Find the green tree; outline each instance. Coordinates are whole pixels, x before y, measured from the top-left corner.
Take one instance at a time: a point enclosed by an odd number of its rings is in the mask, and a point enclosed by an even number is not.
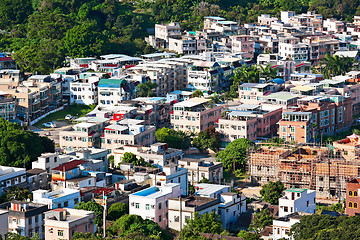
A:
[[[191,140],[190,142],[190,137],[184,132],[180,131],[176,131],[172,129],[166,128],[163,128],[156,130],[155,134],[157,141],[165,143],[167,143],[170,148],[183,149],[188,149],[190,146]]]
[[[153,167],[150,163],[145,161],[142,157],[137,158],[135,154],[129,152],[125,152],[123,157],[122,162],[127,163],[132,163],[136,166]]]
[[[28,17],[32,12],[33,11],[31,3],[31,1],[23,0],[1,0],[0,3],[0,28],[3,29],[9,27],[9,25],[21,24],[26,22]]]
[[[280,181],[272,182],[271,181],[264,185],[263,184],[261,191],[260,189],[260,193],[263,198],[263,200],[272,204],[278,204],[278,201],[281,196],[282,196],[282,192],[284,191],[284,185]]]
[[[234,169],[234,164],[235,166],[235,170],[240,169],[240,170],[244,170],[246,165],[246,160],[247,152],[248,148],[252,146],[253,142],[247,139],[243,138],[241,139],[237,139],[231,142],[225,149],[226,150],[221,151],[216,154],[216,159],[220,160],[223,164],[224,169],[229,172],[233,171]]]
[[[111,168],[114,168],[115,167],[114,156],[115,155],[110,155],[108,158],[109,164]]]
[[[325,78],[330,78],[339,75],[343,75],[351,70],[353,66],[353,59],[352,59],[348,57],[340,57],[336,55],[335,55],[331,57],[328,53],[323,60],[322,58],[321,64],[323,64],[324,65],[321,70]]]
[[[0,202],[6,202],[14,200],[22,201],[26,201],[28,199],[32,200],[32,194],[28,189],[21,187],[10,186],[0,197]]]
[[[157,87],[157,84],[155,83],[150,82],[152,81],[146,81],[148,82],[138,84],[136,88],[136,95],[139,97],[151,97],[156,96],[155,92]]]
[[[206,149],[210,149],[217,152],[221,145],[220,144],[220,133],[216,131],[214,127],[212,126],[200,132],[196,138],[194,138],[193,143],[194,146],[201,152],[205,151]]]
[[[202,91],[198,89],[199,90],[195,90],[192,94],[191,96],[194,97],[202,97],[203,96],[203,92]]]
[[[271,65],[266,65],[268,66],[264,67],[260,65],[260,77],[265,78],[266,81],[276,78],[277,74],[277,72],[276,68],[272,68]]]
[[[96,227],[101,227],[103,224],[103,207],[99,204],[95,202],[91,201],[87,202],[82,202],[76,205],[75,208],[76,209],[80,209],[89,211],[93,211],[96,216],[94,223],[98,226]]]
[[[125,203],[113,203],[108,210],[107,217],[108,220],[113,220],[113,221],[128,213],[129,212],[128,207]]]
[[[209,179],[208,179],[204,177],[198,182],[201,183],[210,183]]]
[[[238,235],[236,235],[244,240],[259,240],[261,239],[259,234],[257,233],[256,233],[245,231],[241,230],[243,231],[239,231]]]
[[[262,230],[267,226],[271,226],[273,221],[273,217],[272,217],[268,208],[264,208],[259,212],[254,214],[252,221],[249,227],[250,232],[251,231],[256,231],[254,232],[258,233]]]
[[[140,216],[136,215],[131,215],[125,214],[114,222],[111,226],[108,227],[107,232],[115,236],[123,237],[127,237],[129,239],[162,239],[164,234],[162,230],[158,224],[148,219],[144,220]]]
[[[5,166],[21,167],[28,166],[33,161],[37,160],[41,153],[48,152],[54,152],[54,145],[53,141],[46,137],[41,137],[37,134],[31,131],[25,131],[21,129],[19,125],[6,121],[3,117],[0,120],[0,165]]]
[[[186,219],[186,224],[180,233],[180,239],[184,240],[197,239],[199,238],[199,233],[209,233],[220,234],[222,231],[222,225],[217,215],[213,212],[209,213],[205,213],[201,215],[200,216],[198,212],[194,213],[194,217],[190,219]]]

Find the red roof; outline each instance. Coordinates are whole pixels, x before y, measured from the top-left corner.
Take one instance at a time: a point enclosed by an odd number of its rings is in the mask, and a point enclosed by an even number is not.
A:
[[[106,195],[116,190],[112,188],[107,188],[101,187],[103,188],[99,188],[97,189],[92,191],[92,193],[101,194],[105,193],[104,194]]]
[[[14,60],[10,57],[0,57],[0,61],[12,61]]]
[[[72,160],[72,161],[65,163],[57,167],[52,169],[52,170],[67,171],[76,167],[79,165],[84,163],[88,161],[84,160]]]

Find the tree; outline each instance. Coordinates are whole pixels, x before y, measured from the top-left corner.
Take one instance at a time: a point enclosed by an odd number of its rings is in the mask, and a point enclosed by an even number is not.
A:
[[[239,231],[238,235],[236,235],[244,240],[259,240],[261,239],[259,234],[257,233],[256,233],[245,231],[241,230],[243,231]]]
[[[153,167],[150,163],[145,161],[142,157],[137,158],[136,155],[130,152],[125,152],[123,157],[122,162],[127,163],[132,163],[136,166]]]
[[[188,149],[190,146],[191,140],[190,142],[190,137],[184,132],[180,131],[176,131],[172,129],[166,128],[163,128],[156,130],[155,134],[157,141],[165,143],[167,143],[170,148],[183,149]]]
[[[87,202],[82,202],[76,205],[75,208],[76,209],[80,209],[89,211],[93,211],[96,216],[94,223],[98,226],[96,227],[101,227],[103,224],[103,207],[99,204],[95,202],[91,201]]]
[[[202,97],[203,96],[203,92],[202,91],[198,89],[199,90],[195,90],[192,94],[191,96],[194,97]]]
[[[198,182],[201,183],[210,183],[209,179],[208,179],[204,177]]]
[[[257,233],[258,233],[262,230],[267,226],[271,226],[273,221],[273,217],[272,217],[268,208],[264,208],[259,212],[254,214],[254,216],[251,223],[249,227],[249,230],[254,231]]]
[[[180,239],[184,240],[197,239],[202,239],[200,238],[199,237],[199,233],[207,233],[220,234],[222,231],[221,226],[222,228],[222,225],[217,215],[213,212],[209,213],[205,213],[201,215],[200,216],[198,212],[195,212],[193,218],[191,219],[186,219],[186,224],[180,233]]]
[[[277,72],[276,68],[272,68],[271,65],[266,65],[268,66],[264,67],[260,65],[260,77],[265,78],[266,81],[276,78],[277,74]]]
[[[249,67],[244,65],[240,68],[236,68],[234,72],[234,74],[231,78],[232,82],[232,84],[230,87],[230,94],[233,98],[237,98],[238,96],[238,89],[240,84],[243,83],[247,82],[251,83],[255,83],[259,82],[260,76],[260,71],[255,67],[257,66],[253,66]]]
[[[327,53],[325,57],[321,62],[324,66],[321,70],[321,71],[324,75],[325,78],[330,78],[339,75],[343,75],[351,70],[351,69],[353,65],[353,59],[352,59],[348,57],[340,57],[336,55],[332,56],[332,57],[328,54]]]
[[[220,160],[223,164],[224,169],[229,172],[238,169],[244,170],[246,165],[246,160],[247,152],[248,148],[252,146],[253,142],[247,139],[243,138],[239,139],[237,139],[231,142],[225,149],[226,150],[221,151],[216,154],[216,159]]]
[[[139,97],[151,97],[156,96],[156,92],[157,84],[155,83],[150,82],[152,81],[146,81],[148,82],[138,84],[136,88],[136,95]]]
[[[346,240],[359,239],[360,233],[360,218],[357,216],[344,216],[332,217],[328,215],[321,215],[315,214],[313,215],[305,215],[301,217],[300,222],[296,223],[291,227],[290,234],[294,240],[306,239],[319,240],[334,240],[339,239]]]
[[[125,214],[114,222],[111,226],[107,229],[110,234],[121,237],[126,237],[130,239],[161,239],[163,236],[163,232],[161,228],[160,228],[158,224],[148,219],[143,219],[137,215],[131,215]]]
[[[0,120],[0,165],[5,166],[22,167],[26,166],[28,167],[31,162],[37,160],[41,153],[48,152],[54,152],[54,142],[46,137],[40,137],[38,134],[31,131],[23,131],[19,125],[6,121],[3,117]]]
[[[21,187],[10,186],[9,189],[0,196],[0,202],[6,202],[14,200],[22,201],[26,201],[28,199],[32,200],[32,194],[28,189]]]
[[[124,203],[113,203],[108,210],[107,217],[108,220],[113,220],[113,221],[117,219],[126,214],[128,214],[128,206]]]
[[[193,140],[193,145],[201,152],[202,152],[209,148],[210,149],[217,152],[221,145],[220,144],[220,133],[216,131],[214,127],[212,126],[211,126],[206,129],[200,132],[197,137]]]
[[[280,181],[272,182],[271,181],[264,185],[263,184],[261,191],[260,189],[260,193],[262,196],[264,201],[268,202],[272,204],[278,204],[278,201],[281,196],[282,196],[282,192],[284,191],[284,186]]]
[[[114,156],[115,155],[110,155],[108,158],[109,164],[111,168],[114,168],[115,167]]]
[[[1,0],[0,3],[0,28],[3,29],[9,27],[9,25],[21,24],[26,22],[28,17],[33,11],[31,4],[31,1],[23,0]]]

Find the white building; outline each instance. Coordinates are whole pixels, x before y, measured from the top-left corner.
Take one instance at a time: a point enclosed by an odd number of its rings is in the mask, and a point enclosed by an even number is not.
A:
[[[285,194],[283,197],[279,198],[279,217],[282,217],[292,213],[298,212],[302,212],[314,214],[316,213],[316,191],[314,190],[302,189],[290,188],[292,189],[285,190]]]
[[[63,188],[55,191],[43,190],[39,190],[33,191],[33,202],[38,203],[47,204],[49,209],[64,208],[62,207],[74,208],[77,203],[81,202],[80,190],[71,189],[65,188]]]
[[[287,59],[297,61],[308,61],[308,47],[305,43],[301,43],[299,38],[295,37],[288,37],[286,38],[280,39],[279,46],[279,54],[283,59]]]
[[[77,80],[70,83],[70,103],[72,104],[76,103],[77,104],[83,104],[88,105],[97,104],[98,102],[98,90],[97,83],[99,82],[100,78],[101,77],[95,76],[91,76],[90,78]]]
[[[310,213],[297,212],[284,216],[285,217],[280,217],[273,220],[273,240],[282,239],[293,239],[293,238],[289,236],[290,230],[292,226],[296,223],[300,222],[301,216],[308,215],[310,215]]]
[[[38,158],[37,160],[32,162],[32,168],[35,169],[35,168],[47,170],[45,171],[50,172],[50,170],[60,165],[69,161],[70,161],[70,156],[68,155],[61,155],[57,153],[42,153]]]
[[[129,94],[125,91],[124,87],[126,86],[127,82],[127,81],[123,79],[119,79],[112,78],[108,79],[101,79],[98,83],[98,101],[99,105],[114,105],[119,104],[124,100],[126,100],[129,96]]]
[[[24,187],[27,185],[26,170],[25,168],[19,168],[4,166],[0,166],[0,195],[7,188],[14,186]]]
[[[201,184],[196,184],[194,185],[196,192],[195,190],[195,195],[202,197],[215,198],[219,199],[220,198],[220,194],[224,193],[231,192],[231,187],[226,185],[211,184],[203,183],[199,183]]]
[[[170,183],[163,186],[159,187],[154,186],[135,193],[129,195],[129,214],[139,215],[144,219],[149,219],[159,224],[160,227],[165,228],[168,226],[168,198],[177,198],[181,196],[181,191],[180,184]]]
[[[222,223],[224,229],[227,229],[232,228],[242,213],[246,212],[246,197],[233,192],[226,192],[220,194],[220,203],[218,207],[218,214]]]
[[[7,234],[9,230],[8,231],[9,223],[8,218],[9,212],[6,210],[0,210],[0,223],[1,221],[0,228],[0,232],[1,236],[5,236],[6,232]]]

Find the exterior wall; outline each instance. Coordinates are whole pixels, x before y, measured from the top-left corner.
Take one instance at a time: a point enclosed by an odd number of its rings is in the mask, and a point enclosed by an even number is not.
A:
[[[188,84],[194,86],[196,90],[197,89],[203,91],[218,91],[219,89],[219,85],[218,87],[219,82],[219,78],[220,78],[218,73],[211,74],[210,71],[212,70],[202,71],[195,71],[190,69],[189,68],[187,77],[188,83]]]
[[[223,195],[221,193],[220,198],[221,203],[219,205],[218,210],[218,214],[222,223],[224,229],[228,229],[232,227],[235,224],[241,213],[246,212],[246,197],[244,196],[235,195],[231,196]]]
[[[16,186],[25,185],[27,184],[26,173],[26,172],[25,168],[17,168],[2,166],[0,166],[1,169],[0,174],[0,182],[2,185],[2,187],[0,187],[0,195],[4,190],[4,189],[8,188],[12,186]]]
[[[229,143],[235,140],[235,139],[246,138],[253,141],[256,140],[257,136],[256,134],[257,128],[256,129],[257,120],[256,118],[252,118],[243,121],[235,119],[233,120],[220,118],[216,124],[215,123],[216,129],[219,133],[220,131],[221,137],[221,141],[224,142]]]
[[[360,184],[358,183],[348,182],[346,185],[346,199],[345,214],[351,216],[360,215],[360,198],[359,194]]]
[[[304,122],[300,122],[288,121],[281,120],[280,122],[279,120],[279,137],[286,141],[287,142],[308,143],[311,139],[312,129],[309,123],[309,121]]]
[[[0,223],[1,221],[0,228],[0,232],[1,236],[5,236],[6,232],[7,234],[9,230],[9,220],[8,218],[9,212],[5,210],[1,210],[0,213]]]
[[[211,183],[220,184],[221,181],[223,177],[223,168],[222,163],[218,163],[214,162],[214,165],[210,166],[199,166],[197,162],[191,163],[187,161],[183,161],[179,160],[179,167],[188,169],[188,178],[192,185],[197,184],[204,178],[209,180],[210,182]],[[206,165],[210,164],[206,163]]]
[[[106,106],[107,105],[114,105],[119,104],[124,100],[126,100],[126,93],[123,89],[122,87],[115,88],[105,87],[98,87],[98,104]]]
[[[302,192],[294,192],[290,190],[285,191],[285,196],[279,199],[279,217],[282,217],[292,213],[299,212],[304,212],[314,214],[316,213],[316,202],[315,191],[313,190],[306,190]]]
[[[290,230],[293,224],[294,224],[301,221],[299,219],[295,219],[291,218],[287,221],[285,221],[277,219],[273,220],[273,240],[281,239],[285,238],[286,239],[294,239],[290,237],[289,236]]]
[[[66,196],[63,192],[58,194],[62,196],[57,197],[53,192],[48,193],[47,191],[42,190],[38,190],[33,192],[33,197],[34,201],[32,202],[38,203],[47,204],[49,209],[64,208],[71,208],[73,209],[77,203],[81,202],[81,200],[80,191],[75,192],[66,194]]]
[[[252,59],[254,56],[254,48],[255,42],[252,40],[251,40],[249,36],[233,36],[232,39],[232,52],[235,53],[245,53],[244,57],[248,59]]]
[[[83,104],[88,105],[97,104],[98,100],[98,95],[97,86],[93,83],[89,83],[73,82],[71,83],[70,84],[70,103]]]
[[[55,153],[45,153],[38,157],[38,158],[36,161],[32,162],[32,167],[33,169],[37,168],[46,170],[49,174],[50,172],[50,170],[60,165],[69,161],[70,161],[70,157],[68,156],[65,157]]]
[[[193,132],[197,133],[205,129],[210,126],[213,126],[215,122],[221,115],[222,106],[216,106],[216,107],[209,109],[206,110],[202,112],[196,112],[182,111],[174,110],[173,114],[171,114],[171,120],[170,120],[172,125],[175,130],[179,130],[187,132]]]
[[[155,175],[151,174],[151,177],[153,181],[153,186],[163,186],[169,183],[179,183],[182,191],[181,195],[186,196],[188,195],[188,170],[186,169],[179,169],[178,171],[171,174],[166,175],[168,176],[163,176],[157,175],[156,178],[156,182],[155,179]]]

